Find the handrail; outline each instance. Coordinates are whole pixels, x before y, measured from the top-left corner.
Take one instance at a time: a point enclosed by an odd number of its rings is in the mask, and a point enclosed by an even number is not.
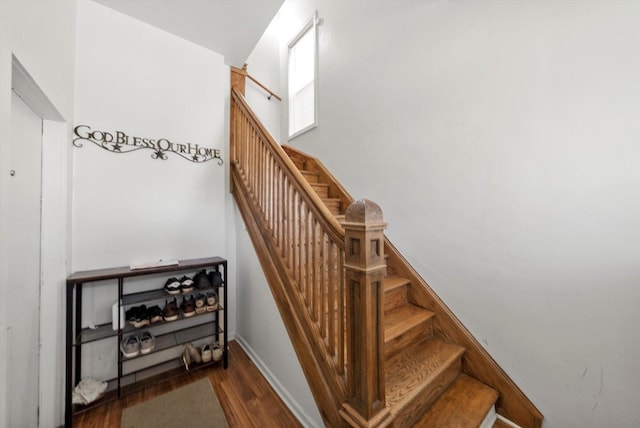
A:
[[[247,77],[263,89],[270,94],[268,98],[270,100],[272,96],[276,98],[277,100],[282,101],[282,98],[269,89],[267,87],[257,80],[254,77],[247,73]]]
[[[269,132],[257,118],[249,106],[240,92],[236,88],[232,88],[232,98],[237,104],[250,122],[252,126],[256,128],[265,139],[270,151],[276,155],[277,162],[285,169],[287,174],[299,189],[301,195],[312,208],[314,212],[322,222],[324,227],[329,231],[334,239],[341,242],[341,248],[344,249],[344,230],[342,226],[316,193],[308,182],[304,178],[299,170],[286,154],[280,145],[276,142]],[[231,162],[235,162],[238,160],[234,155],[232,146]],[[250,174],[250,170],[244,172]]]

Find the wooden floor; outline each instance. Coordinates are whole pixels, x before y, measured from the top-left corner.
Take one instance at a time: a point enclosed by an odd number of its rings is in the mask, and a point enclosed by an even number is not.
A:
[[[277,395],[250,359],[235,341],[230,341],[229,346],[229,368],[225,370],[218,366],[212,368],[189,372],[128,396],[75,416],[73,423],[74,427],[85,428],[119,428],[123,409],[137,404],[204,377],[208,377],[221,404],[230,427],[301,427],[301,425]]]

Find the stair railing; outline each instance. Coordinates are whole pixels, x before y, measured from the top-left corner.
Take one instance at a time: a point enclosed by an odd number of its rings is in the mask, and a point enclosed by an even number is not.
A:
[[[318,337],[323,338],[324,357],[334,369],[339,379],[344,377],[345,356],[344,319],[344,292],[339,285],[343,283],[344,241],[339,222],[330,220],[331,214],[280,147],[253,116],[242,96],[233,90],[231,104],[232,127],[231,132],[231,161],[234,174],[245,188],[258,210],[284,263],[289,277],[293,279],[296,288],[295,292],[306,311],[306,316],[316,329]]]
[[[344,229],[303,176],[294,163],[255,116],[246,102],[242,92],[247,69],[232,69],[232,85],[230,105],[230,157],[232,190],[244,219],[295,349],[326,425],[331,426],[382,427],[390,423],[390,415],[385,403],[385,384],[383,363],[382,286],[385,269],[383,223],[380,207],[369,201],[358,201],[348,208]]]
[[[232,87],[230,106],[230,157],[232,190],[248,228],[252,227],[254,245],[287,328],[317,404],[326,424],[330,426],[345,426],[347,422],[340,412],[345,413],[343,406],[361,385],[349,386],[348,381],[357,382],[347,373],[348,363],[347,358],[353,343],[364,342],[352,337],[347,310],[353,298],[345,288],[345,237],[344,230],[294,164],[252,112],[238,87]],[[368,417],[359,415],[350,406],[350,420],[367,421]],[[382,408],[384,408],[384,378],[382,382]],[[376,413],[380,407],[380,397],[376,395]],[[232,82],[240,81],[232,69]],[[381,372],[379,367],[374,367],[376,375]]]

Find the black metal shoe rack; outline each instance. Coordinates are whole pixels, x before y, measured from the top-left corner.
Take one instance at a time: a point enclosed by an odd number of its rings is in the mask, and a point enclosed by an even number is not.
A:
[[[175,347],[181,347],[186,343],[211,336],[223,347],[222,365],[226,370],[228,366],[227,315],[227,261],[219,256],[195,259],[180,260],[177,265],[155,267],[131,270],[129,266],[77,272],[68,277],[66,284],[66,358],[65,381],[65,427],[72,427],[73,413],[83,411],[140,389],[136,387],[136,375],[146,370],[162,372],[163,366],[175,361],[175,357],[123,374],[123,363],[140,357],[126,358],[122,355],[119,346],[124,336],[137,330],[131,326],[121,325],[118,317],[118,330],[113,330],[111,322],[89,328],[82,326],[82,299],[83,286],[88,286],[105,281],[117,282],[117,299],[121,307],[131,306],[148,302],[163,302],[174,298],[160,288],[164,283],[160,284],[158,289],[134,293],[125,294],[125,279],[157,274],[167,274],[167,278],[171,276],[187,274],[195,274],[197,270],[211,268],[222,272],[223,284],[212,288],[217,292],[219,301],[218,308],[214,311],[192,316],[187,323],[181,312],[179,321],[163,322],[149,325],[146,329],[153,331],[158,325],[163,333],[156,336],[155,352]],[[107,392],[104,397],[87,406],[72,406],[72,391],[81,379],[82,347],[86,343],[117,337],[116,351],[118,355],[118,374],[116,378],[108,380]],[[140,383],[145,387],[151,384],[168,378],[170,373],[181,374],[185,368],[170,367],[162,375]],[[220,362],[198,364],[194,369],[211,366]],[[125,377],[130,377],[127,385],[122,384]],[[195,289],[193,293],[208,291]]]

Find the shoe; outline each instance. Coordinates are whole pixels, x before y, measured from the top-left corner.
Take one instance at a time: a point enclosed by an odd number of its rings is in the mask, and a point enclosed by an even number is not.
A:
[[[193,289],[194,281],[186,276],[183,276],[180,280],[180,292],[184,294],[192,291]]]
[[[218,309],[218,297],[216,293],[214,292],[209,292],[211,293],[207,293],[206,300],[206,309],[209,313]]]
[[[154,323],[162,321],[163,317],[163,315],[162,311],[158,305],[154,305],[147,310],[147,313],[150,323]]]
[[[195,315],[195,300],[192,295],[188,297],[190,298],[184,297],[182,302],[180,306],[183,312],[185,318],[186,317],[190,317],[194,315]]]
[[[200,272],[195,275],[193,280],[196,288],[201,289],[199,290],[210,288],[212,287],[211,282],[210,282],[205,269],[202,269]]]
[[[125,316],[128,324],[133,325],[134,325],[136,320],[139,309],[138,305],[130,308],[125,312]]]
[[[120,348],[123,354],[126,358],[132,358],[138,355],[140,350],[140,341],[137,335],[130,335],[122,339],[120,346]]]
[[[167,280],[165,284],[164,289],[168,294],[173,295],[180,294],[181,290],[181,283],[175,278],[171,278]]]
[[[212,359],[212,352],[211,347],[209,344],[205,344],[202,349],[202,351],[201,358],[203,363],[207,363],[211,361]]]
[[[140,305],[135,312],[132,325],[136,328],[140,328],[149,325],[150,321],[146,305]]]
[[[165,299],[165,305],[163,309],[163,316],[164,320],[168,322],[177,320],[179,316],[176,298],[174,296],[173,300],[168,302]]]
[[[186,348],[189,354],[190,359],[192,362],[199,363],[203,360],[201,358],[201,354],[200,350],[191,343],[186,343]]]
[[[201,314],[207,311],[207,309],[205,305],[206,299],[206,297],[202,294],[198,294],[195,299],[195,308],[196,314]]]
[[[155,339],[153,335],[148,331],[144,331],[139,337],[140,345],[140,354],[146,354],[150,353],[153,349],[155,345]]]
[[[182,353],[181,358],[186,370],[188,371],[190,366],[191,362],[190,354],[188,348],[185,346]]]
[[[212,350],[212,357],[213,361],[217,361],[216,362],[221,360],[223,356],[223,351],[217,343],[214,343]]]
[[[219,272],[217,268],[213,271],[209,272],[208,276],[209,280],[213,287],[218,287],[224,284],[223,283],[221,272]]]

